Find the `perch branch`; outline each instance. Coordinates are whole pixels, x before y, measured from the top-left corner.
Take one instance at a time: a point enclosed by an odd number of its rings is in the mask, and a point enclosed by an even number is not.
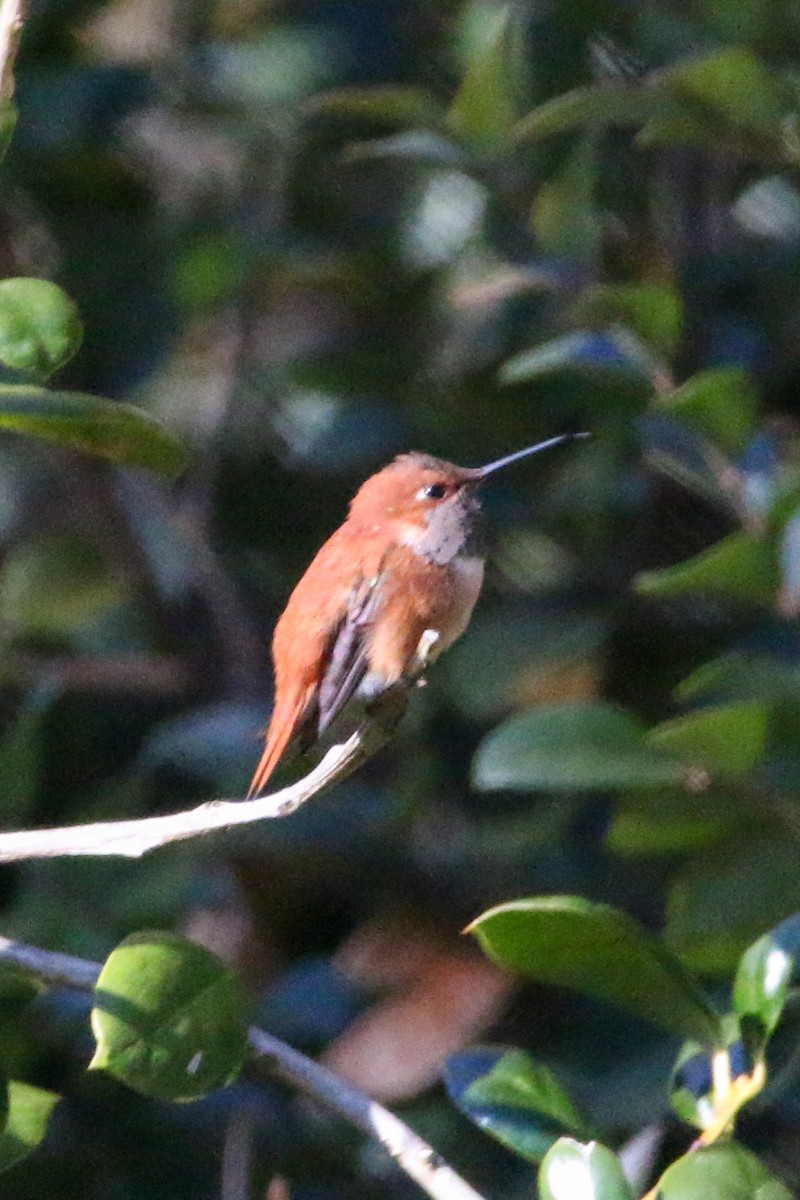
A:
[[[436,631],[426,630],[422,635],[411,670],[401,684],[390,689],[372,704],[360,727],[344,742],[333,746],[318,765],[301,780],[274,794],[249,800],[212,800],[192,809],[163,816],[35,830],[0,833],[0,862],[71,856],[119,856],[136,858],[173,842],[190,839],[215,831],[263,820],[288,816],[308,800],[349,775],[374,754],[388,741],[406,708],[409,688],[420,676],[438,639]]]
[[[402,1170],[414,1180],[434,1200],[484,1200],[433,1149],[397,1117],[343,1079],[259,1028],[251,1027],[248,1037],[251,1052],[256,1061],[267,1064],[271,1073],[332,1110],[363,1132],[380,1143]],[[63,954],[51,952],[0,937],[0,961],[19,967],[50,983],[85,991],[92,990],[100,971],[100,964]]]
[[[368,722],[345,742],[332,747],[317,766],[299,781],[273,794],[248,800],[211,800],[192,809],[161,816],[42,829],[0,833],[0,862],[71,856],[118,856],[135,858],[172,843],[258,821],[288,816],[309,800],[345,778],[379,750],[390,737],[396,719],[390,727],[383,714],[380,720]]]

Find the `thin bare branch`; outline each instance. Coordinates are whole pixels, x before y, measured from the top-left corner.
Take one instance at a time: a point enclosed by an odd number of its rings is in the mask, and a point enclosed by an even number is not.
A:
[[[309,800],[348,776],[382,747],[390,737],[406,706],[407,693],[405,687],[386,694],[365,720],[363,725],[344,742],[332,747],[317,766],[299,781],[273,794],[249,800],[211,800],[193,809],[163,816],[35,830],[18,831],[0,834],[0,862],[71,856],[118,856],[136,858],[168,844],[258,821],[288,816]]]
[[[372,1138],[380,1142],[397,1164],[435,1200],[481,1200],[479,1194],[470,1186],[427,1144],[396,1116],[337,1075],[260,1029],[251,1027],[248,1043],[260,1060],[266,1060],[272,1072],[324,1103]]]
[[[398,1165],[434,1200],[484,1200],[433,1149],[397,1117],[343,1079],[259,1028],[251,1027],[248,1039],[253,1058],[284,1081],[334,1111],[363,1132],[380,1143]],[[100,964],[0,938],[0,960],[23,968],[49,983],[72,987],[82,991],[92,990],[100,971]]]

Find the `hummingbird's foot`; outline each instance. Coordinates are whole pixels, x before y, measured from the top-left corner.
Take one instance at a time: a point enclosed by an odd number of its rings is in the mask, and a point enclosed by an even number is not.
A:
[[[407,675],[413,678],[421,674],[424,669],[429,665],[433,658],[433,649],[440,639],[439,631],[432,629],[426,629],[421,635],[414,655],[408,668]]]

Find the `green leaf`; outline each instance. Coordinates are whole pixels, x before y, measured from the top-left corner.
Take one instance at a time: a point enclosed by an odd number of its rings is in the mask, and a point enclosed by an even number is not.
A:
[[[678,1159],[662,1175],[657,1188],[658,1200],[756,1200],[791,1200],[791,1194],[763,1165],[755,1155],[734,1141],[694,1150]]]
[[[500,383],[514,384],[547,377],[556,373],[571,373],[590,380],[606,376],[620,382],[645,384],[649,393],[649,382],[659,365],[633,336],[618,328],[600,331],[578,331],[548,341],[514,356],[503,365],[499,372]]]
[[[614,853],[625,856],[670,855],[695,849],[720,841],[743,821],[741,807],[729,796],[709,796],[707,792],[697,795],[683,791],[651,789],[634,795],[627,794],[615,802],[613,817],[605,839],[607,847]]]
[[[730,455],[740,455],[752,436],[759,407],[759,398],[754,382],[748,372],[736,367],[706,369],[694,375],[677,389],[657,398],[657,406],[687,421],[722,451]]]
[[[602,222],[595,203],[595,194],[598,172],[598,145],[593,134],[579,138],[577,145],[556,174],[548,179],[540,186],[532,207],[531,224],[541,250],[544,254],[587,264],[595,264],[600,249],[602,230]]]
[[[697,593],[715,595],[743,603],[774,606],[779,580],[779,570],[773,545],[768,540],[743,530],[729,535],[698,555],[666,568],[642,573],[636,578],[635,588],[644,595],[663,597]]]
[[[522,75],[525,68],[524,57],[516,16],[510,3],[486,10],[485,17],[487,28],[473,55],[447,115],[447,126],[458,136],[471,144],[480,152],[496,156],[508,141],[517,116],[517,107]]]
[[[600,789],[658,786],[681,782],[685,774],[685,764],[648,745],[644,727],[630,714],[609,704],[589,702],[535,708],[514,716],[501,724],[486,737],[479,747],[473,765],[473,782],[480,789],[549,790]]]
[[[119,610],[124,600],[123,584],[113,574],[96,545],[75,537],[45,535],[23,541],[8,553],[0,579],[0,617],[23,634],[68,637],[110,611]]]
[[[60,1098],[57,1094],[19,1082],[10,1082],[8,1086],[9,1108],[5,1129],[0,1136],[0,1171],[7,1170],[28,1156],[41,1142],[46,1134],[48,1122],[53,1109]]]
[[[735,778],[749,773],[760,759],[765,749],[768,723],[768,710],[764,705],[750,702],[740,702],[704,708],[662,723],[648,731],[648,740],[655,747],[671,755],[685,759],[690,766],[706,769],[716,777]]]
[[[90,1067],[107,1071],[136,1090],[151,1097],[179,1100],[194,1099],[230,1082],[239,1071],[246,1048],[246,1002],[236,975],[205,948],[165,932],[140,932],[125,939],[111,954],[98,977],[91,1023],[98,1045]]]
[[[0,1024],[7,1027],[12,1020],[34,999],[44,991],[46,986],[41,978],[21,967],[4,963],[0,965]]]
[[[642,282],[626,284],[596,286],[588,289],[582,294],[576,308],[576,319],[581,324],[589,326],[627,324],[642,341],[663,357],[670,358],[677,350],[682,328],[682,310],[681,297],[674,287],[661,283]]]
[[[625,81],[608,81],[580,87],[554,97],[539,106],[519,121],[512,132],[517,143],[535,142],[554,135],[589,128],[638,126],[674,107],[674,101],[654,88]]]
[[[664,74],[664,82],[671,93],[681,99],[691,101],[701,113],[707,113],[733,127],[764,137],[777,137],[784,119],[793,109],[793,96],[790,86],[768,69],[748,50],[742,47],[725,47],[671,68]]]
[[[669,951],[630,917],[613,907],[570,896],[552,896],[515,901],[492,908],[475,920],[466,931],[475,933],[488,956],[503,966],[544,983],[566,987],[612,1003],[673,1032],[715,1045],[719,1035],[719,1020],[705,994]]]
[[[796,842],[785,837],[761,835],[735,841],[694,859],[674,881],[669,895],[665,936],[668,946],[692,969],[712,973],[726,973],[734,968],[739,956],[753,939],[800,907],[800,848]]]
[[[783,1012],[790,986],[795,978],[800,960],[800,913],[782,922],[768,933],[762,936],[745,951],[739,963],[735,979],[733,995],[734,1008],[739,1016],[743,1035],[752,1054],[760,1057]]]
[[[468,1089],[467,1098],[476,1103],[487,1103],[528,1110],[545,1115],[568,1128],[581,1129],[585,1124],[582,1117],[561,1083],[550,1069],[534,1060],[526,1051],[513,1050],[505,1053],[487,1074],[475,1080]]]
[[[19,713],[0,741],[0,818],[4,829],[14,828],[21,824],[29,813],[37,792],[41,759],[41,740],[42,720],[58,693],[54,687],[39,687],[28,694]]]
[[[101,399],[81,393],[52,391],[37,387],[1,385],[0,390],[0,429],[40,437],[67,447],[93,453],[123,464],[148,468],[170,475],[178,474],[185,464],[186,454],[184,448],[157,420],[133,406]]]
[[[11,142],[17,121],[17,110],[15,105],[11,101],[0,102],[0,162],[5,157]]]
[[[34,278],[13,278],[0,281],[0,361],[9,368],[31,374],[38,380],[44,380],[65,363],[80,348],[83,332],[75,305],[58,286],[46,280]]]
[[[613,1152],[598,1142],[581,1143],[570,1138],[560,1138],[544,1158],[539,1171],[538,1186],[541,1200],[633,1200],[633,1193],[625,1177],[620,1161]]]
[[[537,1062],[525,1051],[478,1048],[454,1056],[448,1061],[445,1076],[448,1093],[457,1107],[485,1132],[522,1157],[538,1163],[558,1136],[566,1131],[588,1136],[586,1123],[561,1083],[549,1068]]]
[[[800,678],[793,664],[774,655],[736,651],[704,664],[679,684],[675,694],[680,701],[689,701],[701,698],[762,701],[774,704],[784,702],[800,707]]]

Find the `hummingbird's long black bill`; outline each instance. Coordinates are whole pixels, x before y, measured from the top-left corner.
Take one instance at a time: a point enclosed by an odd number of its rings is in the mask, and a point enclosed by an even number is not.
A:
[[[585,439],[592,435],[587,432],[578,432],[555,436],[539,443],[503,457],[475,470],[474,478],[481,479],[521,459],[570,441]]]

